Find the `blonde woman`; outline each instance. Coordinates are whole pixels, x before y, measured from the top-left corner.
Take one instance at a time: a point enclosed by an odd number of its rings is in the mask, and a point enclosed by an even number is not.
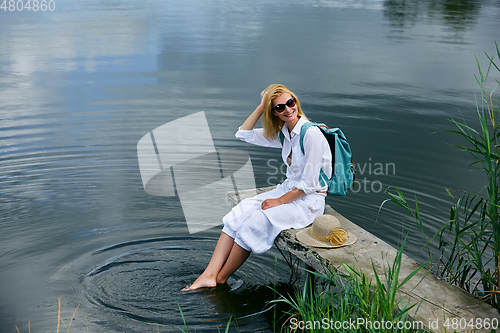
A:
[[[271,191],[244,200],[230,211],[223,219],[224,227],[208,266],[193,284],[182,290],[193,290],[204,287],[214,287],[220,283],[224,283],[241,266],[251,253],[261,254],[271,248],[277,235],[284,229],[306,227],[318,216],[323,214],[327,187],[320,184],[319,177],[321,168],[329,178],[332,173],[332,158],[328,142],[317,127],[311,125],[304,137],[304,155],[301,150],[299,141],[301,127],[307,120],[296,95],[283,85],[273,84],[264,90],[260,104],[246,120],[236,133],[236,137],[243,141],[260,146],[282,148],[282,158],[287,167],[286,180]],[[261,116],[263,128],[254,128]],[[283,145],[278,135],[283,132]]]

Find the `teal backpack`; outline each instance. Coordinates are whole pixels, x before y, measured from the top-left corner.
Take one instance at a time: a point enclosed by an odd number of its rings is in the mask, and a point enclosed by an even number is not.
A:
[[[317,126],[321,131],[327,140],[332,154],[332,177],[329,179],[321,168],[319,180],[322,186],[328,185],[328,194],[337,195],[345,196],[348,188],[352,186],[355,180],[356,171],[354,163],[352,159],[352,155],[350,147],[343,132],[338,128],[329,128],[325,124],[319,123],[307,122],[302,126],[300,134],[300,145],[302,153],[304,153],[304,149],[303,142],[306,131],[311,126]],[[284,141],[284,135],[280,130],[279,137],[282,145]]]

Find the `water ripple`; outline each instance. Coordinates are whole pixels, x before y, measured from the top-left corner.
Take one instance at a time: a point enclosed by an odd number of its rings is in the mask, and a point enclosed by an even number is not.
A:
[[[120,327],[122,318],[126,317],[142,324],[151,323],[161,325],[162,331],[170,328],[174,331],[185,324],[180,315],[179,306],[186,318],[188,327],[200,330],[218,327],[224,327],[231,316],[241,317],[243,321],[241,325],[245,326],[245,318],[260,317],[256,320],[248,320],[252,328],[268,329],[268,324],[262,314],[266,299],[265,293],[258,284],[253,285],[252,280],[265,278],[270,259],[261,257],[251,257],[238,273],[232,276],[226,285],[196,293],[180,291],[183,287],[190,284],[204,269],[213,249],[213,239],[193,237],[159,237],[126,242],[109,246],[92,252],[86,260],[94,263],[93,267],[75,281],[76,289],[82,288],[83,293],[92,307],[91,314],[97,321],[102,316],[106,317],[107,323],[113,327]],[[240,302],[255,293],[255,288],[259,288],[259,300],[253,299],[250,303]],[[238,274],[245,275],[244,282]],[[228,305],[240,304],[235,308]]]

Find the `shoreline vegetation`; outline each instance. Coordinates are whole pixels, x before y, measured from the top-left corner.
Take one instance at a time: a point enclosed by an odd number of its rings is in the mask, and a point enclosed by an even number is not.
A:
[[[429,258],[430,270],[438,276],[472,294],[500,311],[500,142],[500,96],[496,91],[500,84],[497,79],[493,84],[488,81],[491,69],[500,72],[500,48],[495,40],[497,59],[485,53],[489,62],[485,72],[481,66],[479,60],[476,56],[479,75],[475,77],[480,89],[480,96],[476,96],[476,106],[480,128],[476,130],[465,121],[450,120],[458,129],[446,131],[459,135],[467,141],[468,145],[452,145],[473,155],[473,162],[468,164],[485,175],[486,183],[479,193],[462,192],[460,197],[456,198],[449,189],[445,189],[452,200],[449,220],[445,222],[435,235],[425,235],[423,221],[419,210],[417,196],[414,197],[414,209],[400,190],[394,187],[386,192],[392,197],[382,203],[381,208],[387,202],[391,202],[409,211],[419,227],[423,237]],[[433,256],[430,244],[432,240],[437,240],[440,252],[439,257]]]
[[[399,271],[405,243],[404,238],[393,262],[387,263],[384,276],[380,277],[375,273],[375,282],[365,274],[346,264],[341,265],[346,274],[330,269],[326,275],[315,272],[309,272],[320,279],[314,284],[306,280],[302,289],[297,288],[294,294],[281,295],[275,288],[270,287],[278,297],[268,303],[274,308],[273,331],[288,332],[428,332],[426,328],[411,318],[410,311],[418,311],[419,304],[401,304],[398,300],[398,289],[411,279],[419,270],[428,265],[432,273],[478,297],[498,310],[500,309],[500,146],[500,98],[495,92],[500,83],[497,79],[492,86],[488,80],[491,69],[500,72],[500,50],[495,40],[497,59],[485,53],[489,62],[485,72],[476,56],[479,75],[475,77],[481,90],[480,96],[476,96],[476,106],[480,127],[478,131],[464,121],[451,120],[457,129],[446,131],[459,135],[468,142],[468,146],[453,145],[473,155],[474,159],[470,166],[479,166],[488,181],[480,193],[471,193],[463,191],[461,197],[455,199],[450,190],[446,189],[452,200],[449,220],[433,235],[426,235],[416,195],[414,195],[414,209],[399,188],[393,187],[386,191],[390,197],[381,204],[380,211],[389,201],[408,211],[416,222],[423,236],[429,259],[400,282]],[[60,332],[62,322],[68,333],[79,306],[75,310],[67,326],[61,317],[61,299],[59,305],[56,333]],[[437,241],[441,252],[439,257],[433,256],[430,246],[431,241]],[[184,328],[178,327],[181,332],[190,332],[180,305],[180,315],[184,323]],[[219,327],[218,331],[238,328],[230,319],[225,327]],[[288,309],[279,315],[276,310],[277,304],[286,305]],[[451,325],[444,327],[438,329],[443,332],[456,332]],[[355,319],[357,324],[337,327],[335,323],[350,323]],[[27,327],[31,333],[31,321]]]
[[[410,315],[410,310],[414,309],[418,311],[419,304],[402,304],[398,301],[399,297],[399,288],[404,285],[428,263],[424,263],[401,281],[399,277],[405,243],[406,239],[404,239],[392,263],[387,262],[383,278],[378,275],[375,267],[372,263],[375,278],[375,282],[365,273],[348,264],[341,264],[345,274],[334,268],[329,268],[326,275],[317,272],[307,271],[323,281],[314,288],[308,288],[313,283],[306,281],[302,290],[297,290],[294,295],[280,295],[279,299],[269,302],[274,303],[284,302],[292,310],[284,312],[279,320],[283,322],[279,332],[387,332],[425,332],[425,323],[414,321]]]

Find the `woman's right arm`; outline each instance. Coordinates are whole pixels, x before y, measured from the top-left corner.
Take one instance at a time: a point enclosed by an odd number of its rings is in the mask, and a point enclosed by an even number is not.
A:
[[[262,116],[265,110],[265,98],[267,93],[266,91],[262,97],[261,102],[248,118],[245,121],[236,133],[236,137],[241,140],[256,145],[268,147],[281,148],[281,143],[277,135],[272,139],[265,137],[263,133],[263,128],[259,128],[255,129],[255,126],[260,117]]]
[[[266,94],[267,96],[267,90],[263,95],[260,103],[250,116],[248,117],[240,128],[242,130],[252,130],[255,126],[260,117],[263,115],[264,111],[264,101]]]

